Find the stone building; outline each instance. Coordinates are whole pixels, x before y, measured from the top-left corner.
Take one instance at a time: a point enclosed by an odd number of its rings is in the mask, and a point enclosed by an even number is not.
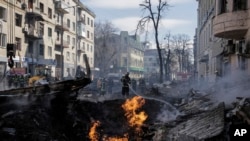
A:
[[[51,68],[53,77],[58,76],[65,77],[74,75],[76,66],[80,65],[84,66],[82,54],[86,53],[89,58],[90,67],[93,67],[94,51],[94,40],[93,36],[94,30],[94,22],[95,14],[91,11],[78,0],[49,0],[51,1],[43,0],[17,0],[15,1],[1,0],[0,4],[0,62],[5,63],[7,62],[6,49],[7,44],[14,44],[16,50],[15,52],[16,56],[14,59],[15,63],[14,68],[25,68],[27,73],[34,74],[35,67],[44,67]]]
[[[221,75],[228,76],[241,73],[249,75],[250,73],[250,59],[249,61],[250,54],[249,50],[250,46],[250,18],[249,20],[250,12],[250,2],[247,0],[217,0],[215,10],[215,16],[213,20],[213,27],[212,29],[214,36],[222,38],[223,42],[222,47],[223,51],[220,55],[219,63],[221,66]]]
[[[144,47],[140,40],[139,36],[137,35],[129,35],[127,31],[121,31],[119,35],[118,34],[114,34],[112,38],[114,39],[117,44],[117,52],[116,56],[113,60],[113,65],[112,63],[113,68],[112,69],[114,73],[118,73],[121,75],[120,76],[128,72],[130,73],[130,77],[133,78],[137,79],[142,77],[143,76],[144,68]]]
[[[195,51],[196,70],[198,80],[202,75],[207,82],[214,82],[217,76],[223,77],[227,77],[232,75],[247,74],[249,75],[250,71],[249,52],[249,47],[250,35],[248,30],[250,26],[249,18],[249,13],[250,3],[246,0],[210,0],[206,1],[202,0],[197,0],[198,4],[199,2],[197,13],[198,11],[198,21],[195,39],[196,39]]]

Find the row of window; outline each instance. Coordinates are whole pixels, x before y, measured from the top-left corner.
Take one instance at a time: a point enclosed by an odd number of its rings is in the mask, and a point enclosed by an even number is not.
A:
[[[246,10],[247,8],[247,4],[248,0],[233,0],[233,11],[235,11]],[[227,12],[229,9],[227,0],[220,0],[219,3],[219,14]]]

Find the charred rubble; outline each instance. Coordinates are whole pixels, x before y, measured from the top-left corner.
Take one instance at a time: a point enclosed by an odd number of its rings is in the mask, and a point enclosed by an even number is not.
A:
[[[25,96],[5,97],[0,97],[0,138],[4,141],[23,141],[47,141],[51,140],[56,141],[86,141],[91,140],[89,136],[89,132],[92,125],[93,121],[100,121],[100,124],[96,131],[100,137],[108,136],[113,137],[122,137],[125,133],[129,134],[128,140],[155,141],[161,141],[165,140],[176,141],[197,141],[201,140],[212,141],[230,141],[230,133],[233,126],[250,126],[250,98],[238,97],[229,106],[222,102],[213,101],[212,91],[201,91],[182,86],[176,85],[167,85],[159,86],[156,91],[152,91],[141,96],[146,99],[145,105],[139,110],[143,110],[149,116],[141,127],[142,132],[138,133],[128,125],[125,113],[121,106],[126,100],[118,96],[118,93],[110,97],[106,96],[102,98],[95,95],[90,95],[88,90],[83,90],[79,95],[84,97],[81,99],[71,96],[75,93],[58,93],[36,96],[29,95]],[[163,114],[166,110],[168,114]],[[130,98],[135,96],[131,94]]]

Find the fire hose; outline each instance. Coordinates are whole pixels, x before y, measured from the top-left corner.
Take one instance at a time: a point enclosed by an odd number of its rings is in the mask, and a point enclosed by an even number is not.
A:
[[[178,110],[168,102],[162,99],[154,97],[147,96],[140,94],[139,94],[132,88],[130,84],[129,83],[129,87],[131,91],[132,91],[134,95],[139,96],[145,99],[153,100],[161,102],[169,106],[170,108],[171,106],[174,110]]]

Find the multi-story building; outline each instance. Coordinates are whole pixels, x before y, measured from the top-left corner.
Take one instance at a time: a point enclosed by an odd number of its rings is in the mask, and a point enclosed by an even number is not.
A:
[[[201,0],[196,0],[199,2],[198,13],[198,25],[196,35],[197,44],[196,45],[196,63],[197,67],[198,77],[203,76],[210,82],[215,80],[216,75],[223,77],[229,76],[235,74],[250,74],[250,63],[249,59],[250,55],[249,49],[250,37],[249,27],[250,29],[249,10],[250,4],[248,0],[211,0],[207,1]]]
[[[250,46],[250,21],[249,17],[250,9],[250,2],[247,0],[216,0],[216,10],[215,16],[213,20],[213,27],[212,29],[214,36],[224,39],[223,40],[222,48],[225,50],[221,53],[220,66],[221,64],[221,75],[230,75],[239,73],[250,74],[250,62],[249,60],[250,54],[249,50]]]
[[[135,35],[129,35],[127,31],[121,31],[120,34],[120,41],[119,58],[117,58],[118,62],[118,67],[119,71],[123,73],[127,72],[131,72],[130,73],[131,78],[135,78],[137,79],[141,77],[142,77],[144,69],[143,70],[144,66],[144,50],[141,42],[139,36]]]
[[[138,79],[138,78],[142,77],[144,69],[144,58],[144,49],[139,37],[140,36],[134,35],[129,35],[127,31],[121,31],[119,35],[117,34],[113,34],[110,37],[109,41],[112,41],[112,43],[110,42],[109,46],[115,46],[116,49],[114,57],[112,57],[109,64],[107,64],[111,67],[109,71],[109,72],[117,74],[121,76],[127,72],[130,72],[130,77]],[[103,63],[99,61],[105,61],[103,60],[94,60],[97,62],[94,64],[101,64]],[[100,68],[102,66],[94,66],[101,69],[105,69],[104,68]]]
[[[144,56],[144,77],[147,79],[155,79],[152,81],[156,81],[159,80],[160,70],[159,63],[159,59],[158,50],[156,49],[147,49],[146,51],[145,49]],[[165,49],[161,49],[162,58],[165,59],[166,59],[166,51]],[[165,68],[164,65],[161,67],[164,69]],[[165,72],[164,70],[162,71]]]
[[[214,37],[213,32],[213,18],[215,14],[215,8],[216,0],[197,0],[198,4],[198,11],[197,9],[198,15],[197,26],[195,38],[195,50],[194,55],[195,53],[195,63],[196,69],[194,73],[195,74],[197,79],[200,80],[200,79],[204,79],[208,82],[213,82],[215,81],[216,73],[214,72],[221,71],[221,68],[219,64],[220,56],[223,50],[223,48],[221,48],[222,40],[222,39]]]
[[[35,67],[41,66],[51,68],[53,77],[58,76],[65,77],[75,75],[76,65],[83,65],[83,60],[82,53],[86,53],[89,59],[90,65],[93,68],[94,50],[94,40],[93,36],[94,28],[94,22],[95,14],[91,11],[78,0],[53,0],[49,1],[45,0],[22,0],[12,1],[4,0],[0,2],[0,52],[0,62],[7,63],[6,50],[7,44],[14,44],[16,49],[15,54],[17,55],[14,59],[15,63],[14,67],[17,68],[24,67],[27,73],[33,74]],[[87,44],[86,51],[84,48]]]

